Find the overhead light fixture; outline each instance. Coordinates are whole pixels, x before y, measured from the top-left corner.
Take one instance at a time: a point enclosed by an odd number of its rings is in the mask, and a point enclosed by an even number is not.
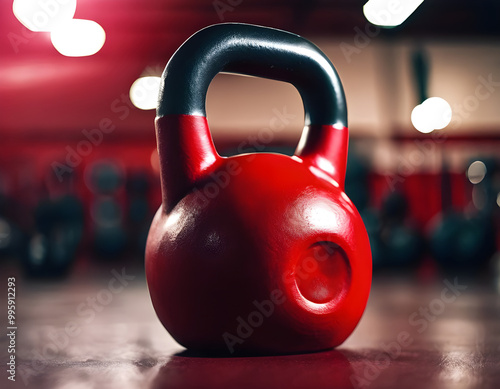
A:
[[[435,130],[439,130],[445,128],[450,123],[452,116],[452,111],[451,107],[447,101],[439,97],[432,97],[425,100],[422,104],[418,105],[412,110],[411,117],[411,121],[414,127],[419,131],[423,133],[429,133]]]
[[[130,89],[129,95],[132,102],[136,107],[140,109],[145,110],[156,109],[158,102],[158,98],[161,78],[157,76],[147,76],[138,78],[132,85]]]
[[[103,46],[105,42],[106,36],[104,29],[97,23],[91,20],[75,19],[71,19],[51,32],[51,41],[56,50],[63,55],[70,57],[76,57],[89,56],[98,52]]]
[[[384,27],[394,27],[403,23],[418,7],[424,0],[369,0],[363,7],[363,12],[368,21],[373,24]]]
[[[49,32],[73,18],[76,10],[77,0],[14,0],[12,8],[15,16],[22,24],[30,30],[36,32]]]

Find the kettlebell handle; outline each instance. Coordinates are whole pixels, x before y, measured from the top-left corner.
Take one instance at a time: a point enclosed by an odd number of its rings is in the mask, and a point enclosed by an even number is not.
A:
[[[221,71],[257,76],[291,83],[297,88],[303,100],[305,115],[305,127],[294,155],[318,174],[343,190],[346,169],[348,137],[346,102],[341,82],[335,69],[327,57],[312,43],[297,35],[276,29],[244,24],[229,23],[210,26],[194,34],[175,52],[163,72],[155,124],[161,171],[164,209],[168,212],[194,185],[205,177],[221,160],[214,147],[206,117],[205,103],[207,91],[213,78]]]
[[[237,23],[226,23],[211,26],[201,30],[188,39],[176,52],[167,65],[163,74],[157,112],[158,117],[174,114],[206,116],[205,104],[208,88],[213,78],[220,72],[238,73],[292,83],[299,92],[303,101],[305,114],[305,125],[333,125],[347,127],[347,112],[344,92],[337,72],[327,57],[313,44],[300,36],[277,29]]]

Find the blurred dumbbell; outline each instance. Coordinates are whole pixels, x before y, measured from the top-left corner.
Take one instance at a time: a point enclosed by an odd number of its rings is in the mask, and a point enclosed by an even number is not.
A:
[[[12,221],[8,218],[0,216],[0,258],[19,259],[20,252],[25,244],[25,237],[23,233],[17,225]]]
[[[118,255],[122,253],[125,248],[126,242],[126,234],[123,222],[123,214],[121,205],[115,199],[110,196],[99,196],[94,202],[92,209],[92,217],[94,224],[94,250],[98,256],[110,259],[115,259]]]
[[[477,217],[467,218],[461,213],[452,211],[448,211],[440,216],[433,229],[430,241],[431,251],[433,256],[444,271],[458,273],[474,273],[482,269],[489,258],[493,253],[491,243],[489,222]]]
[[[423,253],[423,240],[418,230],[412,225],[412,221],[408,214],[408,203],[405,195],[401,192],[395,191],[387,195],[383,202],[381,212],[381,220],[380,237],[384,260],[385,264],[391,268],[399,269],[416,266],[421,258]]]
[[[139,171],[130,174],[127,181],[127,195],[128,199],[127,216],[127,228],[129,239],[131,252],[139,259],[142,265],[143,260],[147,237],[152,218],[152,210],[149,201],[150,179],[147,171]]]
[[[113,161],[103,160],[105,161],[100,161],[93,164],[86,170],[85,179],[88,188],[93,192],[97,194],[104,194],[108,195],[114,193],[124,185],[124,174],[122,169],[118,164]]]
[[[381,240],[380,235],[381,224],[379,215],[377,210],[368,208],[367,209],[361,210],[360,213],[366,228],[369,238],[372,256],[373,269],[376,270],[383,268],[386,264],[386,260],[385,251]]]
[[[35,217],[36,231],[29,241],[24,256],[23,262],[25,273],[32,277],[59,277],[67,275],[75,262],[77,250],[82,237],[83,225],[83,205],[75,195],[67,194],[52,200],[48,198],[41,199],[35,210]]]
[[[120,196],[120,192],[125,182],[123,169],[117,162],[110,160],[102,160],[89,166],[85,174],[87,187],[94,193],[91,208],[92,231],[94,252],[100,259],[115,259],[122,254],[125,248],[127,239],[123,214],[123,206],[119,200]]]
[[[430,241],[431,251],[433,256],[444,271],[452,273],[461,273],[474,274],[483,269],[495,251],[495,237],[493,220],[491,216],[492,200],[488,198],[487,189],[489,185],[489,178],[487,172],[486,165],[479,161],[470,164],[467,173],[468,178],[473,185],[473,212],[465,212],[455,210],[451,201],[451,192],[452,194],[450,175],[445,166],[443,166],[442,181],[442,211],[434,221]],[[478,193],[485,195],[478,199]]]
[[[356,154],[353,150],[349,150],[347,168],[346,168],[345,191],[356,207],[360,212],[369,206],[370,194],[368,178],[369,168],[368,163]]]

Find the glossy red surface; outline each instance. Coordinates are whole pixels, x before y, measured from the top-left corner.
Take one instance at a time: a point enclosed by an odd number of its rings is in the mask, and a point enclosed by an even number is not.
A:
[[[173,356],[159,371],[151,387],[155,389],[176,388],[225,388],[232,384],[240,389],[271,388],[275,389],[292,387],[297,388],[356,388],[351,381],[355,374],[347,357],[341,352],[333,350],[331,351],[309,354],[269,357],[243,358],[212,358],[194,357],[182,354]]]
[[[153,221],[148,240],[146,255],[146,275],[153,305],[162,323],[177,341],[189,349],[229,352],[286,353],[321,350],[340,345],[355,328],[365,308],[371,281],[371,256],[367,234],[358,212],[343,191],[347,148],[347,129],[333,126],[311,126],[306,129],[295,156],[291,157],[278,154],[247,154],[224,158],[216,154],[205,117],[178,115],[167,115],[156,120],[162,180],[163,202]]]

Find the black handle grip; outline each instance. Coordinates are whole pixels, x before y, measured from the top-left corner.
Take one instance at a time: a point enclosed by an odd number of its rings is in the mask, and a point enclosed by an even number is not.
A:
[[[330,125],[339,124],[347,128],[347,111],[344,93],[340,79],[333,65],[322,51],[303,37],[287,32],[271,28],[235,23],[227,23],[210,26],[201,30],[192,36],[177,50],[168,63],[162,76],[157,115],[180,114],[206,116],[205,105],[206,94],[211,81],[221,71],[257,76],[290,83],[297,88],[303,100],[306,125]]]

